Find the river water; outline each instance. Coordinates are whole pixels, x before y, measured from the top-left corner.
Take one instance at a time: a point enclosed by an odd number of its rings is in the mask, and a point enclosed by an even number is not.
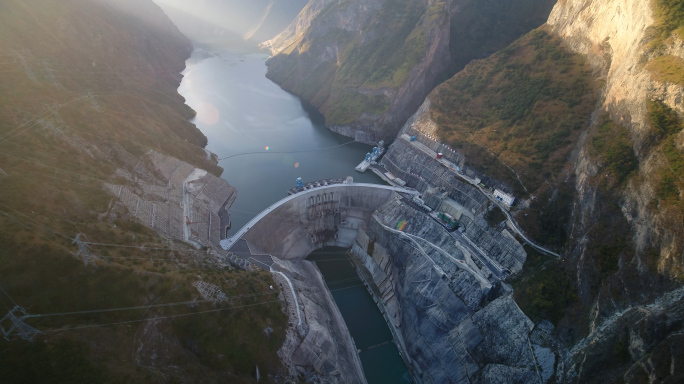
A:
[[[286,92],[265,77],[267,54],[249,49],[234,51],[197,47],[187,62],[179,92],[198,114],[193,121],[208,138],[207,149],[222,158],[245,153],[249,154],[218,161],[225,170],[222,177],[238,190],[238,198],[230,209],[232,225],[229,235],[233,234],[260,212],[287,195],[287,190],[294,187],[296,178],[301,176],[305,181],[352,176],[356,182],[383,183],[373,172],[357,173],[354,168],[373,147],[357,143],[323,151],[314,150],[333,147],[350,141],[350,139],[334,133],[326,128],[315,111],[307,112],[298,98]],[[297,153],[281,154],[276,152],[291,152],[310,151]]]
[[[296,177],[302,177],[305,181],[352,176],[356,182],[383,183],[381,179],[371,172],[360,174],[353,169],[372,148],[359,142],[327,150],[317,150],[338,146],[351,140],[327,130],[316,111],[307,111],[298,98],[286,92],[265,77],[267,54],[248,47],[221,48],[196,46],[191,58],[187,60],[183,80],[178,91],[198,114],[193,121],[208,138],[207,149],[222,158],[233,156],[218,162],[225,170],[222,177],[238,190],[238,198],[230,209],[232,225],[229,235],[235,232],[260,212],[287,195],[287,190],[295,186]],[[395,345],[391,342],[392,336],[371,296],[363,286],[342,249],[328,248],[313,253],[309,258],[316,260],[351,333],[358,348],[362,350],[360,356],[369,384],[412,382]]]
[[[381,313],[367,290],[363,285],[346,253],[346,249],[335,247],[325,247],[312,253],[307,259],[315,261],[325,280],[352,336],[358,349],[362,351],[360,357],[368,383],[373,384],[391,384],[412,383],[412,379],[400,355],[397,347],[392,341],[392,335]]]

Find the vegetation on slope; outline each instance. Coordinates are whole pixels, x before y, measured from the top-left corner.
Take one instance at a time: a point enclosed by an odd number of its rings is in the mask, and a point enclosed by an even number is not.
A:
[[[387,1],[373,16],[368,28],[360,33],[371,36],[380,32],[379,37],[369,39],[363,44],[355,44],[350,39],[340,54],[339,60],[340,64],[332,83],[330,96],[323,110],[328,125],[342,125],[349,124],[356,120],[364,113],[380,115],[388,110],[390,102],[384,94],[369,95],[351,90],[360,87],[368,89],[389,88],[398,88],[405,82],[409,74],[426,55],[427,43],[427,33],[445,5],[443,1],[435,1],[427,11],[422,2],[407,0]]]
[[[514,288],[514,299],[524,313],[534,321],[549,320],[556,326],[565,315],[568,309],[577,306],[578,299],[575,292],[576,288],[565,266],[557,260],[550,259],[545,255],[540,253],[530,246],[525,246],[527,258],[523,272],[511,282]]]
[[[665,46],[671,43],[675,34],[680,40],[684,39],[684,3],[678,0],[651,0],[655,20],[653,25],[648,29],[646,35],[649,41],[647,53],[655,56],[648,61],[646,67],[655,81],[673,83],[684,87],[684,60],[679,57],[671,55],[665,55],[664,50]]]
[[[324,36],[313,36],[310,41],[300,47],[300,51],[307,51],[311,45],[334,43],[339,49],[338,67],[332,72],[325,70],[318,70],[295,87],[297,91],[305,98],[313,92],[319,90],[322,84],[328,84],[329,97],[322,108],[328,125],[346,125],[356,120],[364,113],[379,115],[385,112],[391,104],[384,94],[369,95],[356,92],[356,88],[362,87],[367,89],[390,88],[398,88],[404,83],[410,71],[422,60],[426,53],[428,29],[434,27],[430,24],[444,7],[444,2],[438,0],[427,10],[422,2],[407,0],[399,0],[385,3],[381,8],[372,14],[372,20],[359,33],[370,37],[361,45],[349,32],[342,30],[332,30]],[[324,17],[328,14],[342,11],[350,5],[346,2],[332,4],[318,17]]]
[[[684,40],[684,4],[679,0],[651,0],[652,7],[655,19],[653,25],[650,29],[649,34],[653,39],[650,46],[656,47],[671,36],[673,32],[678,34]]]
[[[684,124],[675,111],[660,101],[649,101],[648,110],[652,128],[652,132],[649,143],[661,161],[661,165],[650,176],[649,182],[655,183],[656,200],[651,206],[661,211],[674,210],[674,217],[680,217],[684,212],[684,205],[682,201],[682,191],[684,191],[684,153],[682,149],[681,142],[678,138],[680,133],[684,128]]]
[[[661,82],[665,82],[677,84],[684,87],[684,59],[670,55],[665,55],[655,58],[647,63],[646,68],[651,74],[654,80]]]
[[[603,184],[605,189],[606,183],[612,187],[620,185],[630,176],[633,175],[638,168],[639,163],[633,149],[633,143],[629,136],[629,132],[624,128],[606,119],[606,122],[599,127],[597,133],[592,137],[591,146],[594,155],[597,161],[602,167],[601,175],[605,178],[611,178]]]
[[[456,5],[442,0],[430,2],[411,0],[386,1],[376,8],[378,1],[368,1],[367,16],[358,21],[351,19],[349,8],[359,5],[348,1],[333,2],[316,17],[306,33],[293,38],[288,47],[270,61],[268,76],[285,88],[301,96],[323,113],[328,125],[349,125],[366,118],[377,119],[387,113],[395,102],[389,92],[405,85],[411,74],[427,74],[428,84],[416,84],[418,88],[428,91],[437,83],[449,77],[473,59],[489,55],[545,21],[555,1],[549,0],[518,0],[511,2],[465,0]],[[393,121],[391,130],[397,130],[413,111],[400,111],[406,115]],[[433,52],[428,49],[437,37],[441,39],[443,51]],[[416,99],[411,103],[416,109],[423,97],[418,90],[413,90]],[[358,34],[349,31],[347,25],[352,22],[359,22]],[[336,54],[335,61],[322,62],[321,58],[329,56],[332,49]],[[434,58],[447,57],[449,52],[453,62]],[[343,15],[344,21],[340,22],[338,15]],[[343,22],[346,28],[337,27]],[[447,34],[450,44],[446,47]]]
[[[30,319],[25,322],[45,333],[31,343],[14,337],[10,342],[0,338],[0,348],[6,352],[6,363],[0,367],[0,381],[16,383],[57,382],[81,383],[92,382],[117,382],[140,383],[154,381],[155,372],[168,372],[168,366],[177,366],[177,376],[209,381],[251,382],[255,363],[265,372],[277,372],[279,363],[275,352],[283,342],[285,318],[275,292],[267,288],[273,282],[268,272],[250,273],[207,270],[195,261],[196,253],[176,244],[178,251],[155,251],[127,250],[126,256],[119,256],[119,251],[110,253],[113,263],[87,267],[69,253],[69,243],[39,229],[19,231],[12,227],[18,223],[7,219],[1,221],[0,273],[2,285],[15,301],[33,314],[73,312],[112,308],[143,307],[139,309],[116,312],[89,313]],[[231,300],[215,305],[202,299],[192,285],[200,275],[204,281],[217,285]],[[190,303],[199,299],[198,303],[145,309],[147,305],[184,302]],[[8,296],[2,295],[3,311],[12,305]],[[262,330],[269,326],[275,331],[268,339]],[[150,347],[159,350],[160,355],[152,360]],[[97,224],[86,224],[83,229],[91,233],[89,226]],[[126,242],[119,236],[110,240]],[[198,377],[196,370],[207,370]],[[155,240],[154,234],[148,233],[149,239]],[[241,298],[236,295],[258,295]],[[99,254],[103,249],[92,249]]]
[[[26,383],[33,382],[148,382],[171,376],[177,381],[230,382],[252,382],[257,363],[265,377],[281,370],[276,352],[284,339],[286,318],[274,292],[267,288],[274,283],[269,273],[216,271],[206,260],[206,252],[166,239],[129,218],[129,212],[113,207],[113,198],[102,190],[103,182],[117,183],[115,170],[126,167],[119,157],[122,152],[138,159],[152,148],[220,175],[221,169],[208,159],[202,148],[207,140],[187,119],[193,114],[176,91],[191,45],[150,1],[128,0],[79,1],[32,1],[9,0],[0,5],[0,71],[8,74],[0,84],[0,285],[8,294],[0,293],[0,318],[17,302],[32,314],[57,313],[198,301],[193,304],[109,312],[86,313],[26,319],[27,323],[43,332],[32,344],[13,336],[11,341],[0,340],[5,362],[0,368],[0,382]],[[218,286],[232,300],[216,304],[204,302],[192,284],[200,279]],[[116,245],[88,247],[97,259],[89,267],[75,257],[79,249],[72,239],[81,232],[89,242]],[[262,331],[269,325],[275,332],[268,338]],[[155,347],[160,356],[151,358]]]
[[[374,31],[384,31],[378,38],[372,38],[364,44],[350,46],[340,57],[340,66],[335,81],[349,86],[362,85],[369,87],[398,87],[404,82],[410,70],[424,57],[427,42],[424,29],[418,24],[426,10],[424,5],[420,2],[408,0],[389,1],[373,15],[373,20],[369,23]],[[435,2],[432,7],[441,10],[444,2]],[[372,32],[367,30],[361,33]]]
[[[432,119],[439,125],[440,139],[465,154],[469,164],[482,172],[513,185],[517,195],[525,195],[538,189],[545,180],[552,180],[565,165],[569,154],[587,123],[597,97],[597,85],[583,56],[570,53],[562,47],[559,40],[540,29],[534,31],[487,59],[471,63],[462,71],[430,94]]]

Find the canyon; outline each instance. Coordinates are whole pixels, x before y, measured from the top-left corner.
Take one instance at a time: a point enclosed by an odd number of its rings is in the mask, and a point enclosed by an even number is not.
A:
[[[55,4],[11,1],[0,6],[0,71],[13,74],[0,87],[0,157],[0,284],[15,307],[5,318],[18,331],[0,342],[12,363],[0,368],[0,377],[16,382],[37,382],[61,373],[70,382],[231,381],[348,383],[366,381],[356,345],[316,263],[304,259],[313,251],[330,246],[347,248],[350,262],[380,310],[413,380],[420,383],[675,382],[682,380],[682,261],[684,230],[682,219],[684,26],[681,4],[670,0],[517,0],[512,2],[453,0],[376,0],[287,2],[289,9],[260,1],[238,33],[269,51],[267,77],[320,112],[328,129],[366,144],[388,143],[385,153],[368,168],[393,186],[356,183],[351,180],[313,183],[268,208],[230,237],[231,208],[239,194],[218,165],[219,156],[205,150],[208,138],[189,121],[196,115],[177,91],[192,44],[152,1],[69,0]],[[225,33],[190,16],[183,22],[213,39]],[[280,16],[294,20],[279,35],[262,24],[274,16],[284,29]],[[50,368],[34,369],[32,361],[47,361]],[[515,197],[513,205],[494,196]],[[60,373],[56,367],[80,367]]]

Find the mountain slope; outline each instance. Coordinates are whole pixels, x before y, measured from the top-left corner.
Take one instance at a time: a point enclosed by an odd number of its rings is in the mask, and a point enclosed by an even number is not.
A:
[[[401,132],[416,136],[421,144],[446,151],[445,157],[457,161],[472,178],[472,168],[498,180],[486,180],[487,185],[506,189],[508,184],[520,200],[512,212],[528,236],[564,255],[556,261],[527,248],[528,257],[523,272],[511,279],[518,304],[532,320],[541,325],[545,319],[555,324],[554,337],[559,360],[555,382],[679,382],[683,373],[679,368],[684,359],[676,346],[681,337],[684,229],[682,225],[684,144],[681,68],[684,53],[681,33],[684,18],[681,2],[664,0],[644,2],[629,0],[569,0],[556,3],[547,24],[486,60],[475,61],[430,94],[418,113],[411,118]],[[428,191],[436,169],[427,172],[418,167],[415,187]],[[465,207],[473,204],[457,192],[448,194]],[[406,143],[391,145],[388,155],[406,150]],[[391,166],[411,170],[414,164],[401,163]]]
[[[550,15],[549,27],[574,50],[584,54],[605,79],[602,110],[609,122],[597,121],[575,164],[578,196],[572,237],[576,239],[570,253],[577,264],[577,283],[580,300],[590,308],[589,335],[572,350],[570,358],[576,361],[592,356],[590,364],[569,364],[565,377],[598,382],[597,372],[622,376],[625,381],[676,379],[682,375],[678,370],[663,371],[662,367],[682,357],[664,346],[675,341],[680,328],[672,325],[681,315],[681,300],[665,293],[681,286],[683,241],[681,197],[684,186],[679,180],[682,152],[681,115],[684,111],[681,101],[682,87],[653,71],[664,55],[682,58],[681,37],[675,31],[684,21],[680,3],[661,0],[646,2],[625,0],[608,2],[576,1],[559,4]],[[616,160],[601,147],[602,141],[615,141],[616,133],[606,135],[605,123],[613,125],[612,132],[624,132],[634,150],[639,167],[620,184],[611,168]],[[619,359],[604,351],[619,349],[620,344],[624,347]],[[645,309],[652,312],[644,316],[634,314]],[[606,236],[616,237],[619,241],[606,242]],[[605,223],[598,232],[593,223]],[[626,169],[622,164],[614,169]]]
[[[503,47],[522,34],[543,23],[549,12],[553,1],[535,0],[521,0],[513,2],[483,1],[429,1],[407,0],[396,1],[366,0],[335,2],[327,0],[314,0],[307,5],[290,27],[276,38],[263,44],[275,55],[270,61],[267,76],[319,109],[326,119],[326,124],[333,130],[367,143],[393,139],[401,126],[438,82],[461,68],[472,59],[486,56]]]
[[[286,319],[269,273],[234,270],[233,266],[220,263],[198,223],[189,227],[189,239],[206,245],[200,250],[183,241],[182,187],[186,172],[206,170],[199,180],[234,195],[235,189],[217,177],[222,171],[203,149],[207,139],[187,119],[194,114],[176,92],[184,64],[193,47],[153,2],[136,0],[7,1],[0,5],[0,115],[0,319],[17,304],[32,314],[54,314],[23,319],[25,323],[43,333],[29,335],[12,332],[9,341],[0,338],[0,346],[7,359],[0,366],[0,381],[18,383],[47,382],[117,382],[138,383],[156,381],[251,382],[256,364],[271,381],[282,369],[276,353],[285,338]],[[187,193],[195,206],[210,214],[215,201]],[[214,301],[204,288],[220,290],[227,300]],[[7,318],[0,324],[6,331],[13,320]],[[274,331],[269,337],[263,333],[268,326]]]

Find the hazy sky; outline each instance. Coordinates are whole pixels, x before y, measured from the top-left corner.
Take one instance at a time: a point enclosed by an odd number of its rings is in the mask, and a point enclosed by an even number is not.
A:
[[[273,1],[269,0],[153,0],[166,10],[171,7],[193,17],[220,27],[242,36],[246,34],[258,25],[261,20],[265,18],[265,14]],[[178,17],[178,13],[173,15],[167,12],[172,19],[179,24]],[[181,29],[188,26],[178,25]]]

